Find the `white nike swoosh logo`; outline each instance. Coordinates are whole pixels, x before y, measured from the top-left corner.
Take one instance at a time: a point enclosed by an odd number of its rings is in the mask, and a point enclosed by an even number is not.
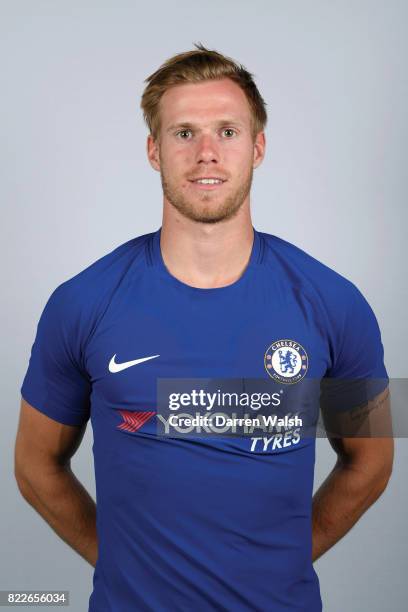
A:
[[[116,373],[135,365],[139,364],[148,360],[156,358],[161,355],[156,355],[137,359],[121,363],[115,362],[116,353],[111,359],[109,365],[109,372]]]

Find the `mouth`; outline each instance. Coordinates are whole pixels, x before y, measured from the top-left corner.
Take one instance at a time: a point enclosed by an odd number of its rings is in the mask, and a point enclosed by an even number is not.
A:
[[[201,190],[215,190],[221,187],[226,181],[226,180],[219,177],[198,177],[200,178],[189,180],[189,181],[193,186]]]

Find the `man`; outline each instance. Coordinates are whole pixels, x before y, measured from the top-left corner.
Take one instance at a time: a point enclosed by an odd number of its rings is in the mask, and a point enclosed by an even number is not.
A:
[[[338,455],[337,464],[312,501],[315,440],[297,433],[218,438],[157,435],[159,381],[194,380],[194,392],[200,380],[224,379],[275,390],[279,399],[308,380],[370,378],[384,381],[368,399],[370,406],[388,405],[387,377],[379,328],[369,304],[353,284],[284,239],[254,230],[250,217],[250,192],[253,170],[261,164],[265,153],[266,108],[250,73],[230,59],[196,44],[196,49],[171,58],[149,77],[141,103],[149,131],[147,150],[150,165],[160,173],[163,190],[163,225],[158,231],[129,240],[56,288],[42,313],[22,390],[21,414],[16,444],[16,477],[22,494],[66,542],[96,568],[89,610],[93,612],[175,611],[207,610],[280,612],[284,610],[315,612],[322,610],[318,579],[311,563],[337,542],[384,490],[392,470],[392,440],[345,437],[330,440]],[[70,471],[70,459],[79,445],[89,417],[93,428],[97,505]]]

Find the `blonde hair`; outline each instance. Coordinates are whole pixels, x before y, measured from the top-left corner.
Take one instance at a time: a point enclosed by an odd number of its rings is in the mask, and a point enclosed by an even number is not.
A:
[[[253,137],[265,128],[267,121],[266,104],[261,96],[253,79],[253,75],[246,70],[243,65],[237,63],[232,59],[221,54],[214,50],[209,50],[199,43],[194,45],[197,50],[180,53],[168,59],[152,74],[144,81],[147,85],[141,99],[141,107],[143,111],[143,116],[151,135],[156,139],[160,132],[160,124],[159,103],[164,93],[171,87],[182,84],[229,78],[239,86],[246,96],[251,110]]]

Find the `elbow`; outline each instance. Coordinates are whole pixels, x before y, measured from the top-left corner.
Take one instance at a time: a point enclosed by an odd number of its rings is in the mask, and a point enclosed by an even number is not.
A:
[[[394,446],[393,439],[386,438],[378,439],[373,438],[368,440],[363,439],[354,441],[354,446],[349,453],[343,453],[339,455],[337,465],[341,469],[349,470],[353,475],[353,489],[361,491],[362,496],[373,502],[384,493],[390,481],[393,469],[394,451]]]
[[[378,486],[381,494],[384,492],[388,485],[391,478],[393,469],[394,453],[394,445],[393,440],[390,440],[389,443],[388,453],[383,452],[383,459],[380,467],[378,471],[377,476]]]
[[[370,466],[365,463],[355,461],[346,463],[342,462],[338,465],[338,469],[347,471],[351,477],[349,481],[349,492],[352,497],[357,496],[366,507],[376,502],[379,497],[384,493],[388,485],[392,475],[392,461],[372,462]]]
[[[392,465],[386,466],[385,466],[377,476],[376,481],[377,488],[379,492],[378,497],[383,494],[383,493],[387,487],[391,478],[392,472]]]
[[[25,500],[29,502],[32,498],[33,494],[32,472],[29,468],[29,462],[18,446],[15,448],[14,463],[14,477],[19,491]]]
[[[30,480],[27,475],[25,470],[16,461],[14,467],[14,477],[19,491],[25,500],[29,501],[30,497],[30,493],[32,492],[32,487],[30,484]]]
[[[29,502],[32,497],[32,487],[29,480],[19,473],[15,473],[15,478],[19,492],[25,500]]]
[[[381,469],[371,475],[371,478],[367,478],[365,490],[366,490],[366,498],[369,503],[374,503],[382,496],[386,489],[389,483],[392,473],[392,467],[384,466]]]

